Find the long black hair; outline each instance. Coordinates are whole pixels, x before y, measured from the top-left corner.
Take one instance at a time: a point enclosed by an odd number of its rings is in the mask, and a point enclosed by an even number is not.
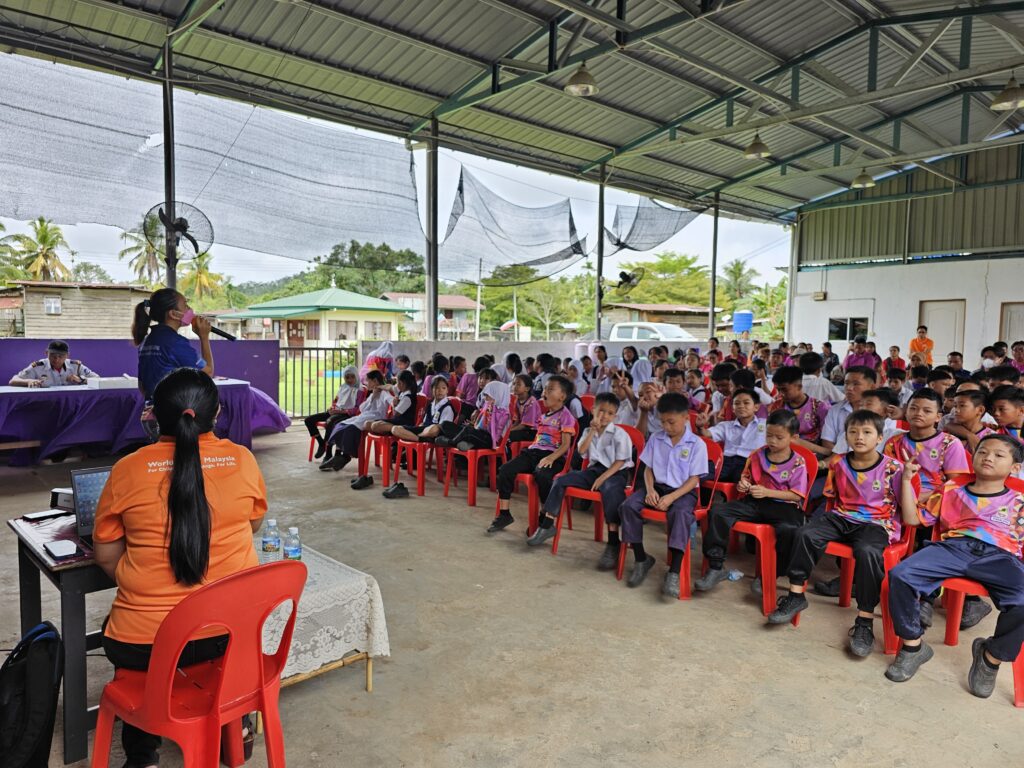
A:
[[[157,385],[153,393],[154,411],[162,436],[174,436],[175,444],[167,502],[170,530],[169,560],[176,580],[187,586],[199,584],[204,578],[208,567],[211,530],[211,515],[206,495],[199,441],[200,435],[213,429],[219,406],[218,389],[209,376],[190,368],[180,368],[168,374]]]
[[[408,369],[399,373],[397,379],[397,383],[402,384],[407,392],[409,392],[415,397],[419,391],[419,387],[416,381],[416,376]]]
[[[179,292],[171,288],[161,288],[153,293],[150,298],[138,303],[135,307],[132,328],[132,335],[135,346],[140,346],[147,337],[152,323],[160,324],[165,322],[168,312],[177,309],[178,300],[180,296]]]

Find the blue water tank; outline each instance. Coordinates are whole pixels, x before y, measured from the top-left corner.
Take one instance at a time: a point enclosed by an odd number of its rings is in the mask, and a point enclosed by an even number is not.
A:
[[[738,334],[752,331],[753,321],[753,312],[748,310],[739,310],[734,312],[733,317],[733,332]]]

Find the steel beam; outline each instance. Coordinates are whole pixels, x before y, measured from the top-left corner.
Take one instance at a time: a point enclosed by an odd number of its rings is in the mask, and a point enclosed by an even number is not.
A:
[[[719,230],[720,196],[716,191],[714,198],[713,209],[713,231],[710,282],[710,293],[708,311],[708,338],[715,336],[716,301]]]
[[[428,341],[436,341],[438,331],[438,264],[439,242],[438,211],[438,123],[436,118],[430,118],[430,138],[428,142],[426,175],[427,211],[427,248],[425,269],[426,313],[426,332]]]
[[[165,37],[162,61],[163,72],[162,95],[164,179],[164,209],[171,222],[176,218],[175,207],[175,153],[173,87],[173,53],[171,39]],[[177,237],[172,227],[165,227],[165,245],[166,285],[170,288],[176,288],[176,269],[178,260],[176,254]]]
[[[190,0],[167,34],[172,50],[180,46],[193,30],[201,24],[207,17],[220,8],[225,0]],[[161,51],[154,61],[152,68],[153,73],[161,70],[165,53]]]
[[[600,168],[600,174],[598,188],[598,209],[596,269],[595,302],[595,341],[601,342],[602,337],[602,313],[603,295],[602,283],[604,262],[605,226],[605,190],[607,179],[607,167],[603,164]]]

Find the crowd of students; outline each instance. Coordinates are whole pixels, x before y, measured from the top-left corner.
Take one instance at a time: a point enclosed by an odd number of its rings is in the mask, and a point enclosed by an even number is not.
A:
[[[670,563],[660,589],[678,598],[682,566],[699,509],[707,509],[701,545],[706,569],[693,587],[706,593],[728,578],[725,563],[732,528],[739,522],[766,523],[775,529],[777,563],[790,586],[766,621],[785,625],[808,607],[804,589],[831,541],[852,547],[857,611],[849,635],[849,652],[862,658],[872,653],[874,615],[888,574],[890,612],[902,647],[884,674],[893,682],[907,681],[934,653],[922,639],[944,579],[958,576],[981,582],[1000,614],[992,637],[975,639],[968,684],[975,696],[990,696],[1000,663],[1015,660],[1024,641],[1024,500],[1022,427],[1024,423],[1024,341],[984,347],[976,370],[966,370],[961,352],[949,352],[944,365],[934,365],[934,346],[922,325],[912,343],[909,366],[895,346],[884,360],[864,337],[857,337],[841,361],[828,343],[818,353],[811,344],[730,343],[727,355],[712,338],[705,350],[625,347],[621,356],[609,356],[602,344],[591,345],[589,355],[561,360],[547,353],[523,359],[515,353],[473,360],[437,354],[427,363],[393,355],[387,342],[368,357],[360,376],[349,367],[332,409],[306,419],[323,471],[338,471],[358,455],[364,432],[466,450],[507,445],[497,476],[498,510],[486,532],[494,535],[515,523],[511,508],[516,475],[531,473],[542,505],[538,524],[525,543],[536,548],[552,538],[569,488],[598,492],[609,538],[597,562],[598,570],[616,570],[622,543],[634,552],[628,587],[639,587],[657,563],[643,545],[644,510],[662,512],[667,522]],[[708,443],[722,447],[718,482],[735,484],[736,500],[702,499],[702,481],[716,477]],[[973,627],[993,610],[986,600],[975,598],[966,601],[960,628]],[[838,596],[840,579],[813,584],[819,595]],[[902,561],[886,574],[886,549]],[[398,482],[383,492],[389,498],[405,495]],[[351,481],[356,490],[373,484],[364,474]],[[750,586],[755,593],[776,588],[757,579]],[[417,408],[417,394],[426,394],[426,407]]]

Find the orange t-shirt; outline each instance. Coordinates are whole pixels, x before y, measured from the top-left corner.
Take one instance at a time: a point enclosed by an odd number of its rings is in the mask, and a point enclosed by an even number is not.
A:
[[[93,536],[95,541],[109,543],[125,537],[127,547],[114,572],[118,588],[106,628],[108,637],[127,643],[152,644],[159,627],[167,613],[200,584],[190,588],[176,581],[169,560],[170,522],[166,505],[175,444],[169,437],[121,459],[114,465],[98,504]],[[211,519],[210,552],[206,583],[258,565],[250,521],[262,518],[267,509],[264,479],[250,450],[207,432],[199,437],[204,479]],[[222,634],[222,630],[215,629],[199,636]]]
[[[929,338],[922,339],[916,336],[909,342],[909,349],[911,353],[915,353],[924,354],[928,365],[933,363],[932,351],[934,347],[934,341]]]

